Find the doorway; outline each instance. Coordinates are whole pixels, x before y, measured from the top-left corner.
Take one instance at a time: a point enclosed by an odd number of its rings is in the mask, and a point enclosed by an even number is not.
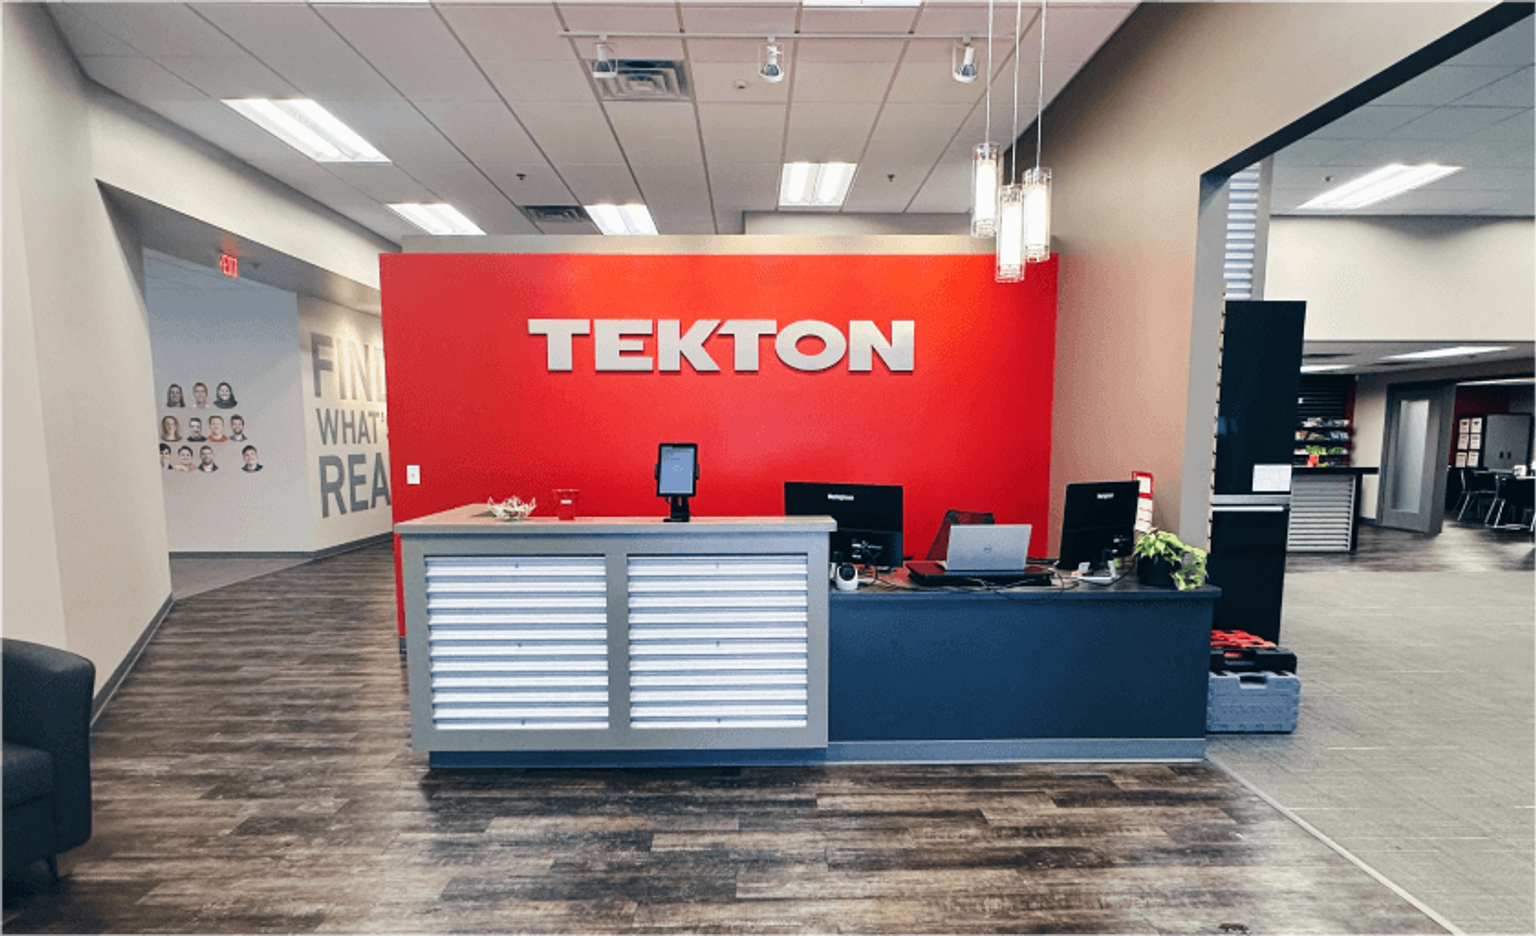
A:
[[[1455,384],[1394,385],[1388,389],[1377,516],[1379,525],[1435,536],[1441,531],[1445,512],[1445,491],[1455,398]]]

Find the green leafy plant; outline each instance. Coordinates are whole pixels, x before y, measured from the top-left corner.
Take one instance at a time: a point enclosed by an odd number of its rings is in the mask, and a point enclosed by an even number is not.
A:
[[[1138,560],[1144,556],[1150,560],[1167,562],[1173,569],[1172,577],[1177,589],[1186,590],[1201,586],[1205,583],[1207,551],[1188,545],[1174,533],[1154,529],[1139,537],[1132,552],[1132,557]]]

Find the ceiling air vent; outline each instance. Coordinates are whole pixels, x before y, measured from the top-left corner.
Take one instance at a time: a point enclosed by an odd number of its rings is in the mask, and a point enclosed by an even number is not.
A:
[[[691,86],[682,62],[668,60],[618,59],[616,77],[594,81],[603,100],[625,101],[691,101]]]
[[[539,224],[545,222],[564,222],[587,223],[589,219],[584,209],[578,205],[554,205],[536,206],[521,206],[521,211],[532,223]]]

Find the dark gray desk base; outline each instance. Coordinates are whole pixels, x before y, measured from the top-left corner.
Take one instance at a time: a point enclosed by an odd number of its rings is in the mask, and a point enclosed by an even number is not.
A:
[[[1195,761],[1204,757],[1210,629],[1216,588],[1180,592],[1122,584],[1107,589],[1086,585],[1060,593],[1053,589],[1016,590],[1008,595],[960,592],[862,592],[829,596],[828,746],[824,749],[673,751],[433,752],[433,767],[796,765],[833,763],[1118,760]]]

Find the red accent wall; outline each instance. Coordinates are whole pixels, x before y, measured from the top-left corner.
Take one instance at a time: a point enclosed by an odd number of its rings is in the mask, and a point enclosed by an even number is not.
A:
[[[654,493],[653,468],[659,441],[697,441],[701,471],[693,514],[723,516],[780,515],[784,480],[903,484],[907,554],[924,555],[945,509],[992,510],[998,521],[1034,523],[1033,553],[1046,549],[1056,300],[1056,259],[1030,268],[1024,284],[996,285],[991,256],[519,255],[404,254],[381,257],[383,319],[390,395],[389,445],[395,522],[490,498],[537,497],[537,515],[553,515],[553,488],[578,487],[583,516],[663,516],[668,508]],[[825,321],[846,332],[850,320],[872,319],[888,339],[892,320],[915,321],[915,369],[893,374],[876,355],[871,373],[849,372],[847,359],[822,372],[802,373],[779,362],[771,336],[760,340],[757,373],[734,373],[732,339],[716,334],[705,345],[722,372],[698,374],[684,359],[680,373],[596,372],[591,335],[574,338],[572,372],[548,372],[545,337],[528,333],[529,318],[678,319],[684,331],[697,319],[776,319],[780,328],[803,318]],[[406,465],[421,465],[422,484],[406,485]],[[801,350],[815,354],[820,342],[803,338]],[[655,356],[655,337],[644,339],[644,354]]]

